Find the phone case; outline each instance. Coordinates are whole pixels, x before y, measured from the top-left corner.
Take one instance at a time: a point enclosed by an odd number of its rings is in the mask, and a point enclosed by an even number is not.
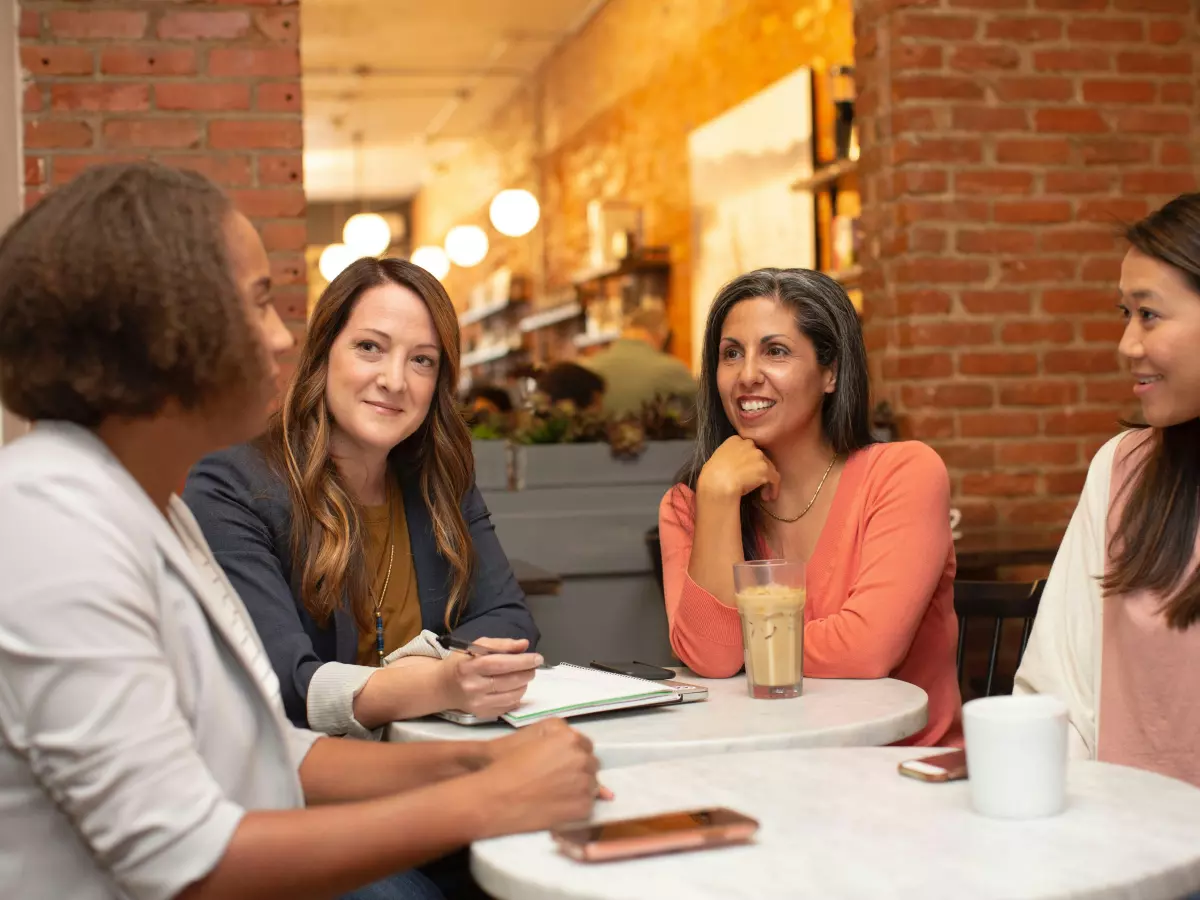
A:
[[[758,829],[758,823],[750,818],[743,822],[699,828],[689,831],[644,836],[619,840],[584,842],[571,841],[555,833],[554,839],[561,852],[573,859],[583,862],[604,862],[745,843],[751,840]]]
[[[966,779],[967,773],[965,753],[959,750],[947,752],[901,762],[898,766],[898,773],[919,780],[930,782],[945,782]]]

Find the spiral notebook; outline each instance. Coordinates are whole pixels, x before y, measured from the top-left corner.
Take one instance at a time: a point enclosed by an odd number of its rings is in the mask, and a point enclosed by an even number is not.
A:
[[[678,692],[657,682],[565,663],[549,668],[539,669],[530,683],[519,707],[501,718],[515,727],[526,726],[551,717],[566,718],[595,713],[680,702],[682,698]]]

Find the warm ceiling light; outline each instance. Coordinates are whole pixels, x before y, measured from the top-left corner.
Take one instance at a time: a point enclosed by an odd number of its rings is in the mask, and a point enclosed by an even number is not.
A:
[[[486,234],[481,228],[471,225],[453,227],[447,235],[444,244],[446,254],[454,264],[464,268],[475,266],[486,257],[488,250],[488,240]]]
[[[321,254],[318,264],[319,271],[326,281],[331,282],[348,266],[358,258],[358,254],[354,250],[342,243],[334,243],[325,247]]]
[[[416,248],[411,255],[410,260],[413,264],[423,268],[440,281],[446,277],[450,268],[450,260],[443,249],[435,245],[427,245]]]
[[[540,209],[537,199],[529,191],[521,189],[507,189],[498,193],[490,204],[489,213],[491,224],[502,234],[512,237],[520,237],[531,231],[539,221]]]
[[[391,230],[383,216],[375,213],[360,213],[350,217],[344,225],[343,240],[346,245],[354,249],[359,256],[380,256],[391,244]]]

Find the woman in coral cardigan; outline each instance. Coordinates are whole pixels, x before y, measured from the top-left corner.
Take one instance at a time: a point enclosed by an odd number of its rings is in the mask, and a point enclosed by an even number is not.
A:
[[[961,741],[959,692],[955,656],[957,632],[952,586],[956,565],[949,523],[949,483],[945,466],[933,450],[917,442],[878,444],[870,434],[866,352],[856,312],[841,286],[826,276],[803,269],[762,269],[737,278],[718,293],[709,312],[704,338],[696,453],[680,481],[664,498],[659,511],[666,604],[672,646],[679,658],[701,676],[733,677],[744,665],[740,621],[734,604],[733,565],[746,559],[785,558],[806,561],[805,676],[833,678],[898,678],[922,687],[929,696],[929,724],[907,742],[920,745],[955,745]]]
[[[1027,650],[1016,677],[1015,693],[1053,693],[1068,705],[1073,755],[1148,769],[1200,785],[1200,708],[1195,699],[1200,663],[1200,354],[1200,193],[1181,196],[1128,230],[1129,248],[1121,268],[1119,307],[1127,322],[1120,345],[1146,425],[1113,438],[1093,458],[1084,491],[1055,560]]]

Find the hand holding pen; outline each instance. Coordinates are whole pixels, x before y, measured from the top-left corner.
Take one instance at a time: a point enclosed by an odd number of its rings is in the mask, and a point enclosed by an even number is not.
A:
[[[444,661],[445,708],[458,709],[483,718],[493,718],[516,709],[538,667],[545,663],[539,654],[527,652],[528,641],[496,638],[480,638],[473,642],[465,642],[449,636],[438,639],[442,646],[453,651]]]

